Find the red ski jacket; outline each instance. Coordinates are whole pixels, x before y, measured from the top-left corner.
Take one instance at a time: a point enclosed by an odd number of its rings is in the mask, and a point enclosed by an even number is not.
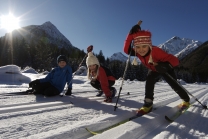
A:
[[[138,54],[136,54],[136,55],[147,68],[153,70],[151,71],[156,71],[155,67],[152,65],[148,63],[148,61],[151,53],[153,61],[157,63],[158,62],[168,62],[174,67],[178,65],[179,63],[179,62],[178,58],[171,54],[169,54],[164,51],[160,48],[155,46],[152,46],[152,52],[151,52],[147,55],[146,56],[142,56]],[[135,52],[133,48],[129,48],[131,47],[131,41],[132,41],[135,34],[131,35],[128,35],[126,41],[125,39],[124,47],[124,49],[123,47],[125,53],[128,54],[129,54],[131,49],[132,49],[131,56],[135,55]]]

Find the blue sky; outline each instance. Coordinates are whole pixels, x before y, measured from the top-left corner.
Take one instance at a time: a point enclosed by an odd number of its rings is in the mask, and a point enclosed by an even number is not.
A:
[[[31,25],[40,25],[48,21],[55,25],[58,29],[74,46],[84,50],[90,45],[94,45],[94,52],[97,53],[101,50],[106,57],[110,57],[114,53],[119,52],[123,52],[123,46],[125,38],[132,26],[136,24],[141,19],[143,21],[141,28],[152,32],[152,41],[154,45],[158,45],[170,39],[171,37],[176,36],[183,38],[187,38],[204,42],[208,40],[208,17],[207,19],[208,10],[207,6],[208,2],[207,0],[152,0],[0,0],[0,16],[7,15],[12,12],[14,16],[20,18],[20,27]],[[6,30],[4,29],[0,28],[0,36],[5,36]]]

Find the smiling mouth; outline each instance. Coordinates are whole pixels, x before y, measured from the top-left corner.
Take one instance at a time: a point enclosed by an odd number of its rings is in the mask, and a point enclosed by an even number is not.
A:
[[[140,52],[140,54],[145,54],[145,52]]]

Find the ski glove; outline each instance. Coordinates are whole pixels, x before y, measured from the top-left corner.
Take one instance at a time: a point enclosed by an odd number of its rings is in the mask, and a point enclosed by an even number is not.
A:
[[[69,95],[69,97],[72,93],[71,91],[72,89],[73,88],[68,88],[67,93],[66,91],[65,95]]]
[[[37,79],[29,83],[29,87],[31,87],[40,83],[39,79]]]
[[[160,62],[156,63],[159,64],[155,66],[156,71],[160,73],[167,73],[165,72],[169,71],[173,69],[172,65],[168,62]]]
[[[134,34],[138,32],[139,31],[141,31],[141,29],[140,25],[137,24],[133,26],[130,31],[129,34]]]
[[[88,54],[90,51],[91,53],[93,49],[93,45],[89,45],[91,46],[88,46],[87,50]]]

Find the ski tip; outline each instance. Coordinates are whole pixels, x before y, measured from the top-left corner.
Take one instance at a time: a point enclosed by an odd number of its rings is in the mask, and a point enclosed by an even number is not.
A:
[[[141,115],[136,115],[128,119],[129,121],[132,120],[136,119],[137,118],[143,116]]]
[[[92,131],[87,128],[85,128],[88,132],[94,135],[100,134],[99,133]]]
[[[170,122],[172,122],[174,121],[167,116],[165,116],[165,119]]]

